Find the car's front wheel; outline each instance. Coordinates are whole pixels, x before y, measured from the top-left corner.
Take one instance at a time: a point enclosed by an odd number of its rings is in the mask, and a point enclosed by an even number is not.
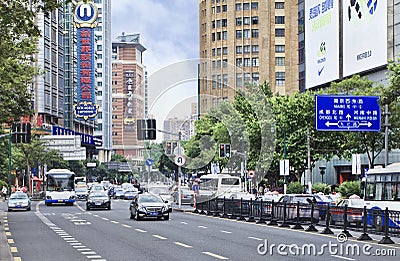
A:
[[[137,221],[141,220],[141,219],[138,212],[136,212],[136,214],[135,218]]]
[[[86,209],[88,212],[90,209],[90,208],[87,204]]]
[[[169,214],[166,216],[164,216],[164,220],[169,220]]]

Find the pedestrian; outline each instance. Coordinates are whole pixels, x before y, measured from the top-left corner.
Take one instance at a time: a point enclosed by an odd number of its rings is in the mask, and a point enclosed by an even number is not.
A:
[[[2,194],[4,198],[5,201],[7,198],[7,187],[3,185],[2,190]]]
[[[253,193],[256,197],[257,195],[257,188],[255,184],[252,189],[252,195]]]

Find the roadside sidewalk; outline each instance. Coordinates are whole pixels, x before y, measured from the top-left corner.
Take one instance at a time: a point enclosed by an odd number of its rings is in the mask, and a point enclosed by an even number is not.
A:
[[[1,198],[0,201],[0,260],[4,261],[13,260],[9,245],[7,239],[5,232],[4,223],[4,217],[6,213],[5,210],[7,209],[6,201],[5,203],[4,198]]]

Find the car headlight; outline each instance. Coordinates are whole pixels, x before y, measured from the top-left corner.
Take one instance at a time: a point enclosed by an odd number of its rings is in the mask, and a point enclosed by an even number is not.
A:
[[[162,208],[162,212],[165,212],[169,210],[169,207],[166,205],[165,204]]]
[[[145,213],[146,209],[144,206],[140,205],[138,207],[139,212],[140,211],[144,211]]]

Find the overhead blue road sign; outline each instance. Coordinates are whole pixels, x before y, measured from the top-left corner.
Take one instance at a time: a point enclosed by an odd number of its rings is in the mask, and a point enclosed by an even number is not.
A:
[[[358,131],[379,132],[381,128],[381,110],[378,102],[379,98],[378,96],[353,96],[331,95],[315,95],[315,116],[316,130],[323,131]]]
[[[151,166],[153,162],[153,159],[149,158],[147,159],[146,160],[146,166]]]

